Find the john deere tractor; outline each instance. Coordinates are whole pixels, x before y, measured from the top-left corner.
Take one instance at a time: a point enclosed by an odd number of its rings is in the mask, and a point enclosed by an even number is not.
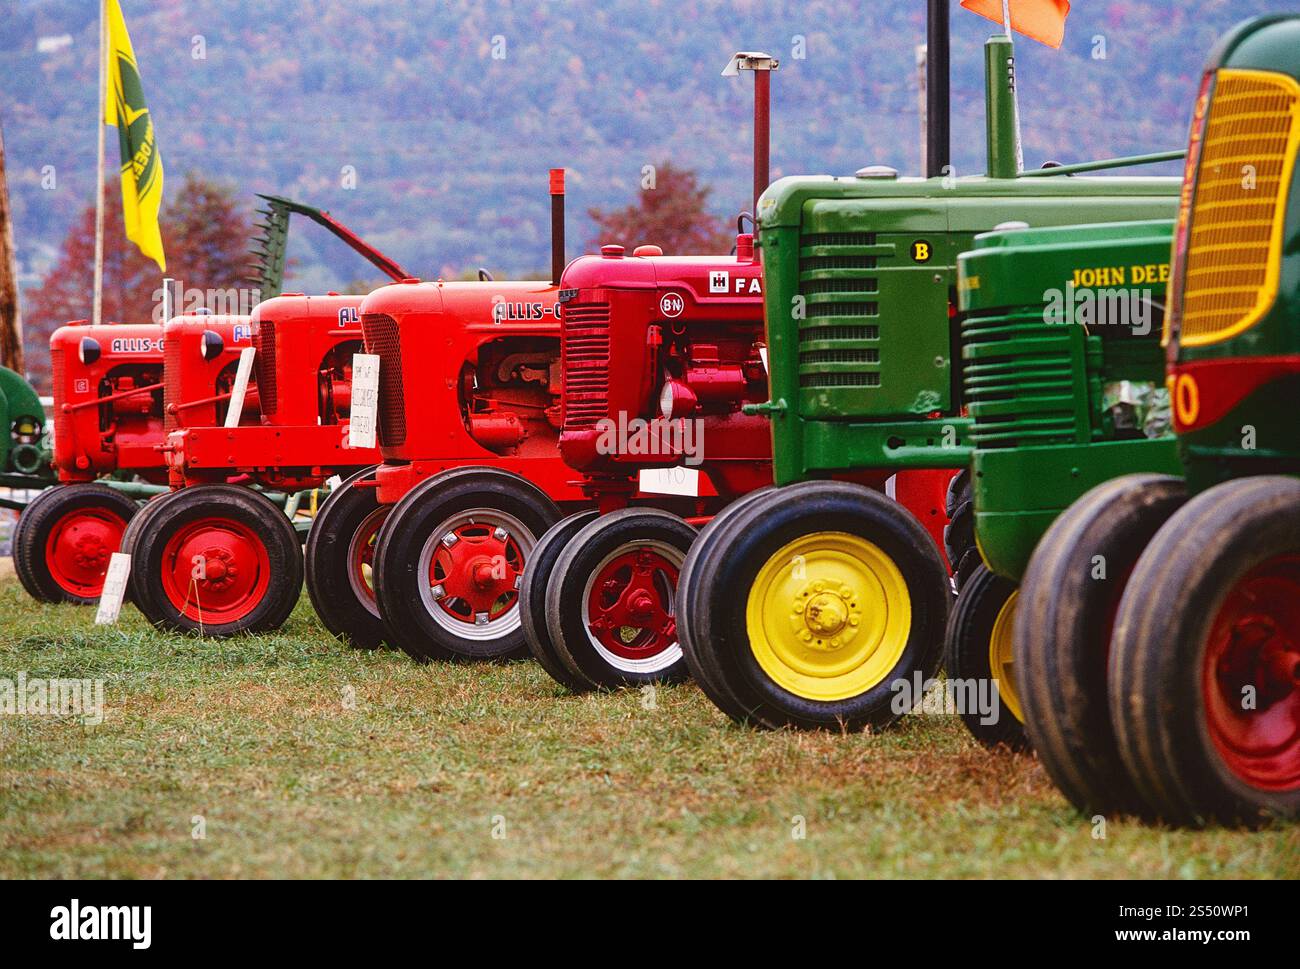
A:
[[[1178,823],[1257,822],[1271,816],[1300,816],[1300,424],[1300,186],[1295,163],[1300,142],[1300,16],[1272,16],[1241,24],[1221,40],[1209,58],[1193,120],[1173,255],[1165,334],[1168,374],[1182,475],[1130,475],[1097,487],[1066,511],[1045,534],[1025,573],[1014,640],[1014,662],[1027,731],[1051,777],[1075,805],[1086,812],[1133,811]]]
[[[973,530],[977,552],[956,568],[964,581],[947,630],[944,669],[958,683],[992,683],[999,699],[995,708],[958,710],[977,739],[989,745],[1027,746],[1011,659],[1019,583],[1036,544],[1055,518],[1078,497],[1100,483],[1130,472],[1177,473],[1177,460],[1164,387],[1164,354],[1160,345],[1173,221],[1053,228],[1014,228],[978,237],[958,261],[964,399],[971,418],[973,500],[956,507],[950,530]]]
[[[707,694],[734,719],[768,727],[851,729],[889,724],[920,701],[917,692],[938,669],[952,592],[941,552],[922,524],[882,493],[847,480],[872,469],[963,468],[971,461],[971,420],[964,415],[958,360],[957,255],[973,246],[975,237],[1013,219],[1037,227],[1173,218],[1179,184],[1175,178],[1097,176],[1095,171],[1135,163],[1129,159],[1020,172],[1017,156],[1010,39],[997,35],[986,42],[987,175],[958,178],[932,167],[928,178],[900,178],[893,169],[873,165],[849,177],[795,177],[778,180],[763,194],[758,209],[772,400],[753,408],[771,418],[776,488],[749,495],[715,518],[694,545],[679,579],[678,628],[689,666]]]

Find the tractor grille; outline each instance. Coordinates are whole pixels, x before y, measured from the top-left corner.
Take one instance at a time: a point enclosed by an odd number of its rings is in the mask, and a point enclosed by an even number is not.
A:
[[[276,376],[276,324],[272,321],[260,321],[253,336],[253,345],[255,349],[255,376],[259,394],[261,411],[264,416],[270,417],[276,414],[278,400]]]
[[[571,302],[564,307],[562,352],[564,377],[563,399],[564,403],[564,427],[569,428],[593,427],[607,415],[610,349],[610,305],[606,302],[579,303]]]
[[[1074,443],[1076,434],[1077,408],[1072,379],[1075,342],[1082,337],[1081,327],[1044,325],[1041,306],[1010,313],[1004,316],[967,318],[962,325],[965,397],[973,423],[971,440],[978,449]]]
[[[51,357],[52,385],[56,394],[66,394],[68,389],[66,383],[66,364],[62,347],[51,347],[50,353]],[[55,440],[70,441],[72,434],[70,425],[71,421],[70,415],[65,414],[60,406],[52,409],[54,416],[54,434]]]
[[[1290,78],[1263,72],[1220,70],[1207,118],[1191,218],[1182,304],[1180,341],[1193,345],[1225,340],[1255,323],[1273,304],[1277,291],[1280,233],[1300,130],[1300,87]]]
[[[799,387],[809,389],[880,387],[881,379],[878,323],[863,323],[879,317],[876,237],[875,233],[834,232],[805,234],[800,238],[799,292],[804,301],[803,319],[799,321]]]
[[[380,357],[379,381],[378,424],[380,443],[388,448],[405,444],[407,434],[400,340],[398,324],[392,317],[380,314],[366,314],[361,321],[366,352]]]
[[[178,412],[172,406],[181,404],[182,388],[180,371],[181,367],[181,338],[177,337],[165,340],[164,355],[164,430],[169,431],[179,428]]]

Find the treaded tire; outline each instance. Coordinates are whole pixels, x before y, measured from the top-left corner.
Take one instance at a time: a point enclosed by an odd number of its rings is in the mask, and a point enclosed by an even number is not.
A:
[[[24,509],[13,535],[13,557],[17,576],[30,595],[42,602],[89,605],[97,603],[112,552],[120,550],[120,536],[139,508],[135,500],[101,483],[80,483],[52,487],[41,494]],[[65,547],[52,562],[49,556],[49,543],[62,534],[75,543],[75,533],[65,529],[90,529],[90,560],[76,561]],[[116,540],[105,543],[105,528],[110,532],[117,529]]]
[[[376,543],[373,576],[377,601],[391,641],[416,660],[506,661],[528,657],[528,646],[518,611],[518,591],[527,559],[536,543],[561,517],[561,511],[544,492],[518,475],[492,468],[470,467],[443,472],[420,485],[395,505],[380,531]],[[469,607],[469,599],[444,594],[449,606],[441,607],[431,577],[440,560],[434,531],[447,527],[456,533],[477,527],[469,520],[476,517],[483,522],[499,519],[508,523],[505,551],[497,550],[491,561],[503,571],[502,582],[511,574],[515,577],[494,601],[508,603],[497,617],[484,624],[457,620],[455,609]],[[486,537],[472,536],[485,547],[489,548]],[[422,557],[429,572],[420,576]]]
[[[1015,751],[1025,751],[1030,745],[1023,724],[1005,699],[1000,672],[994,672],[990,651],[992,638],[1004,609],[1017,591],[1016,583],[994,573],[981,563],[958,596],[946,630],[944,669],[949,680],[991,685],[991,692],[997,696],[996,717],[992,723],[985,723],[983,714],[977,710],[959,710],[963,723],[979,743],[990,748],[1005,747]],[[977,695],[985,696],[982,688]]]
[[[1300,596],[1300,479],[1263,476],[1221,484],[1193,498],[1159,531],[1139,561],[1125,592],[1116,623],[1109,681],[1111,712],[1121,755],[1137,790],[1162,819],[1186,826],[1210,823],[1257,825],[1275,817],[1300,817]],[[1257,732],[1250,738],[1239,731],[1251,721]],[[1264,653],[1286,643],[1290,649]]]
[[[1014,661],[1026,732],[1049,776],[1070,802],[1083,814],[1110,813],[1142,814],[1145,807],[1125,769],[1112,728],[1107,687],[1112,621],[1132,569],[1156,532],[1187,499],[1182,479],[1148,473],[1117,478],[1092,489],[1060,515],[1040,540],[1021,584],[1015,628]]]
[[[305,582],[310,599],[323,624],[341,642],[356,649],[372,650],[382,646],[387,634],[372,591],[364,599],[365,577],[354,573],[363,550],[355,544],[359,539],[367,543],[375,538],[389,509],[379,504],[375,487],[358,487],[358,482],[374,480],[376,468],[371,467],[352,475],[331,492],[317,510],[305,547]]]
[[[975,539],[975,523],[972,480],[969,470],[962,470],[950,482],[946,496],[945,507],[949,520],[943,531],[944,549],[955,584],[956,589],[959,593],[983,564]]]
[[[586,511],[564,518],[545,533],[534,548],[525,571],[520,600],[520,616],[531,655],[554,680],[573,692],[587,692],[596,688],[594,683],[568,669],[556,651],[547,626],[546,607],[546,591],[553,577],[555,562],[568,544],[576,534],[600,514],[595,511]]]
[[[678,574],[698,531],[678,517],[657,509],[627,508],[589,521],[568,543],[556,559],[545,600],[547,627],[556,654],[575,679],[590,682],[595,688],[611,690],[627,686],[684,681],[690,676],[675,630],[676,576],[672,576],[671,588],[664,588],[670,569]],[[617,634],[610,632],[599,645],[587,625],[595,589],[587,586],[615,573],[618,560],[647,552],[657,594],[652,597],[656,611],[672,615],[671,643],[659,644],[668,636],[649,627],[642,628],[636,639],[648,636],[651,643],[643,657],[617,654],[608,643]]]
[[[687,567],[688,590],[682,601],[688,608],[679,618],[691,670],[697,671],[711,699],[736,721],[771,728],[853,730],[890,725],[913,705],[897,702],[899,679],[911,686],[916,673],[925,682],[938,670],[951,594],[947,574],[934,542],[924,527],[895,503],[867,488],[839,482],[808,482],[770,490],[734,507],[718,519],[707,543]],[[760,663],[751,643],[747,616],[752,590],[761,573],[789,546],[819,534],[844,536],[883,555],[906,590],[910,618],[891,666],[859,693],[836,699],[809,698],[785,689]]]
[[[289,617],[299,597],[303,580],[302,550],[298,536],[283,511],[263,495],[248,488],[222,484],[188,487],[150,501],[147,517],[129,537],[132,566],[129,586],[133,602],[151,623],[161,629],[216,638],[275,630]],[[193,550],[201,549],[205,576],[197,581],[192,574]],[[232,591],[228,597],[222,586],[228,582]]]

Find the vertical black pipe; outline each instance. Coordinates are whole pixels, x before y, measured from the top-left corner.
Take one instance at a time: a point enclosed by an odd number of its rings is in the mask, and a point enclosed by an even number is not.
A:
[[[565,169],[551,169],[550,174],[552,254],[552,285],[559,284],[565,264]]]
[[[927,31],[927,177],[941,177],[950,163],[950,59],[949,0],[928,0]]]

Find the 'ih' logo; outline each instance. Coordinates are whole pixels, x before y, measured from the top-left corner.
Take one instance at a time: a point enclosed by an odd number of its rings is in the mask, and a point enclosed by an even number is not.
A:
[[[709,281],[709,292],[712,294],[725,294],[729,293],[729,272],[724,270],[716,270],[710,272]]]

